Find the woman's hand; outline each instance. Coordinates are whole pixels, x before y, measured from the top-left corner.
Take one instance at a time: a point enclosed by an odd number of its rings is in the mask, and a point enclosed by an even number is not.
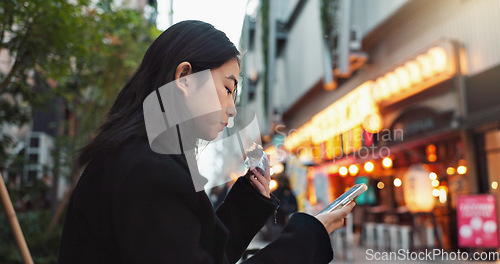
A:
[[[268,168],[266,172],[262,173],[262,170],[261,170],[257,168],[252,168],[245,175],[250,182],[253,187],[260,193],[265,196],[265,197],[270,198],[270,171]]]
[[[352,202],[351,203],[340,209],[327,213],[323,213],[315,216],[325,227],[328,233],[329,234],[338,229],[344,226],[345,217],[351,212],[355,205],[355,204],[356,203]]]

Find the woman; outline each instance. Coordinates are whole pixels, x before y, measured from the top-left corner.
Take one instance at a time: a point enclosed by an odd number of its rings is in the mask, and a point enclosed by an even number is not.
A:
[[[188,98],[190,94],[186,77],[209,69],[222,111],[207,118],[186,122],[186,127],[196,127],[195,137],[212,141],[227,123],[228,118],[236,115],[234,98],[239,70],[238,51],[225,34],[206,23],[198,21],[185,21],[172,26],[158,37],[147,51],[139,68],[119,94],[98,134],[81,152],[80,165],[87,165],[72,195],[66,217],[60,249],[60,263],[172,263],[187,264],[236,263],[254,236],[278,207],[278,201],[270,196],[269,185],[270,177],[269,172],[253,170],[237,180],[224,202],[215,213],[205,192],[197,192],[190,176],[187,153],[166,155],[152,152],[145,126],[143,103],[146,97],[166,83],[175,82],[178,94]],[[244,263],[328,263],[333,256],[328,234],[342,226],[344,217],[353,209],[351,205],[339,211],[314,217],[300,212],[291,217],[281,236]]]

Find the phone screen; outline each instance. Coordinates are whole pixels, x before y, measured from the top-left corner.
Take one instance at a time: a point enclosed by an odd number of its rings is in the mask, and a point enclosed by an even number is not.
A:
[[[324,208],[321,212],[317,213],[320,214],[326,212],[330,212],[341,208],[346,205],[353,200],[363,193],[368,189],[367,185],[363,183],[360,183],[355,185],[336,199],[330,204]]]

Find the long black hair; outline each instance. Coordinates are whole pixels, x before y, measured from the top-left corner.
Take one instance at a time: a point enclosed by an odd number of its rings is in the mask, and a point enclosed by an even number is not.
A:
[[[166,30],[156,39],[148,49],[138,69],[119,93],[107,116],[106,120],[100,127],[97,134],[88,145],[81,149],[77,164],[82,166],[88,163],[94,156],[102,151],[111,150],[132,137],[140,137],[146,135],[143,112],[143,101],[151,93],[163,85],[174,80],[176,68],[181,62],[186,61],[191,64],[193,73],[209,69],[216,69],[231,59],[239,57],[239,51],[223,32],[216,29],[210,24],[200,21],[189,20],[177,23]]]

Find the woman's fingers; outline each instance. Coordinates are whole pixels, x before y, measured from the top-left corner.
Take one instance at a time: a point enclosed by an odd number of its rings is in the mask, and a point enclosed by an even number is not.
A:
[[[316,216],[317,219],[321,222],[322,222],[326,229],[328,233],[330,233],[344,226],[345,217],[351,212],[355,205],[355,204],[356,203],[352,202],[351,203],[340,209],[327,213],[323,213],[321,214]]]
[[[255,168],[252,171],[259,181],[265,186],[269,186],[270,179],[268,180],[269,179],[262,174],[261,175],[261,171]]]
[[[257,183],[254,183],[253,176],[251,176],[247,179],[249,179],[250,183],[253,187],[255,189],[260,193],[262,191],[258,188],[260,187],[255,184]],[[260,186],[260,183],[259,184]]]
[[[270,193],[269,184],[270,180],[269,180],[261,174],[259,170],[255,168],[251,170],[253,172],[249,176],[250,181],[254,187],[255,188],[262,194],[267,197],[270,197]]]
[[[334,211],[329,214],[336,214],[336,216],[342,220],[343,219],[351,212],[355,205],[355,203],[354,202],[350,202],[349,204],[340,209]]]
[[[260,193],[265,196],[269,198],[268,192],[266,190],[265,186],[258,180],[256,176],[251,175],[250,178],[250,182],[255,189]]]

